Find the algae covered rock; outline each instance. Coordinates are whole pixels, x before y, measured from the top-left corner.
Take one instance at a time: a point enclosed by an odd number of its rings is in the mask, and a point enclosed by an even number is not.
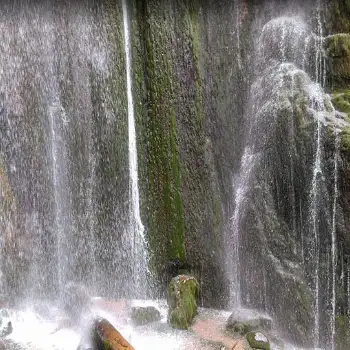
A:
[[[332,88],[343,88],[349,86],[350,82],[350,35],[345,33],[338,33],[333,35],[328,36],[325,40],[325,48],[327,56],[328,62],[328,72],[331,80],[331,84]]]
[[[145,325],[154,322],[158,321],[162,318],[161,317],[159,310],[152,306],[142,307],[138,306],[140,307],[133,307],[131,311],[131,318],[134,324],[135,325],[139,326],[140,325]]]
[[[263,333],[259,332],[249,332],[246,336],[246,338],[251,348],[256,349],[267,350],[271,350],[269,341],[267,338]]]
[[[343,114],[344,120],[348,123],[350,123],[350,90],[347,89],[343,90],[339,90],[332,93],[332,103],[335,109]],[[341,133],[341,151],[350,151],[350,126],[348,125],[342,128]]]
[[[199,285],[197,281],[194,277],[185,275],[179,275],[171,280],[168,291],[168,304],[169,308],[168,315],[168,321],[173,328],[182,329],[188,329],[197,313],[197,301],[199,289]]]
[[[98,318],[94,320],[91,333],[92,339],[92,346],[93,350],[135,350],[118,331],[114,327],[109,321],[103,318]]]

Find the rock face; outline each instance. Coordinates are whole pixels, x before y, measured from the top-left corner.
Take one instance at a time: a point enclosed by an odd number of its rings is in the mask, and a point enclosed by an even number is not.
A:
[[[133,322],[133,324],[137,326],[144,325],[154,322],[158,321],[162,318],[161,317],[159,310],[152,306],[149,306],[145,307],[132,307],[131,314],[131,318]]]
[[[267,311],[276,319],[281,330],[295,341],[306,343],[314,325],[314,257],[320,257],[319,296],[330,290],[330,236],[333,210],[335,137],[332,124],[324,120],[318,134],[318,121],[332,114],[332,107],[319,85],[326,82],[336,108],[349,117],[349,51],[349,0],[313,1],[309,0],[215,1],[169,1],[144,0],[130,2],[133,89],[138,147],[141,213],[151,254],[150,268],[156,277],[155,286],[163,286],[164,268],[168,261],[187,261],[201,282],[201,302],[212,307],[228,306],[230,287],[222,253],[232,237],[232,214],[237,206],[234,197],[243,158],[256,160],[246,195],[244,213],[240,213],[241,302],[249,307]],[[9,29],[4,36],[19,45],[8,45],[29,54],[17,56],[28,61],[18,63],[25,68],[20,80],[11,64],[15,53],[3,50],[1,87],[6,93],[6,107],[0,106],[1,128],[0,149],[10,175],[18,204],[28,216],[18,216],[22,222],[37,223],[29,237],[37,237],[32,265],[41,266],[48,261],[47,276],[34,276],[41,291],[56,290],[56,246],[55,201],[50,116],[57,115],[57,137],[66,150],[58,159],[66,160],[59,171],[68,178],[59,181],[67,207],[67,219],[75,219],[67,227],[70,273],[87,281],[95,280],[91,261],[101,269],[97,283],[110,295],[117,291],[128,294],[132,287],[115,279],[115,267],[120,266],[126,277],[130,268],[125,261],[122,235],[129,220],[129,185],[125,84],[125,64],[122,10],[113,1],[105,0],[90,6],[86,23],[95,24],[83,40],[73,11],[53,11],[56,27],[53,32],[30,35],[27,46],[11,24],[25,19],[17,15],[9,21]],[[348,128],[342,128],[341,133],[339,172],[339,196],[335,200],[337,248],[337,309],[344,318],[350,309],[350,303],[346,296],[350,278],[345,272],[350,263],[350,190],[350,134]],[[1,237],[6,242],[1,247],[1,258],[7,287],[17,293],[17,284],[25,274],[25,264],[20,263],[21,244],[6,217],[16,211],[6,175],[1,166]],[[330,294],[320,300],[321,319],[329,336]],[[53,79],[53,95],[47,96],[47,74],[57,63],[57,74]],[[39,49],[44,39],[54,48],[49,61]],[[92,55],[82,55],[81,41],[98,50]],[[318,233],[319,252],[312,246],[313,230]],[[252,126],[253,132],[252,142],[246,142],[246,131]],[[59,107],[43,105],[42,101],[56,101]],[[320,168],[315,166],[319,153],[322,159]],[[113,53],[109,56],[104,46],[111,46]],[[44,67],[48,69],[31,71],[29,67]],[[311,193],[317,181],[317,196]],[[89,244],[90,237],[99,244]],[[259,53],[264,59],[256,63]],[[321,146],[317,153],[319,133]],[[93,228],[92,237],[86,234]]]
[[[113,326],[110,322],[103,318],[99,318],[94,321],[92,331],[92,340],[93,350],[135,350],[124,338]]]
[[[169,309],[168,312],[168,321],[173,328],[183,329],[187,329],[192,325],[193,320],[197,313],[197,301],[199,290],[199,285],[197,281],[194,277],[183,275],[179,275],[171,280],[169,287],[167,300]]]

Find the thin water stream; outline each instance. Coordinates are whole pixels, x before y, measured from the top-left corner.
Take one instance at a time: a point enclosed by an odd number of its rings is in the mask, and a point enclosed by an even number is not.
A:
[[[131,42],[127,1],[123,0],[122,4],[123,12],[124,34],[126,61],[127,103],[128,101],[128,137],[129,159],[129,174],[130,178],[129,182],[130,186],[129,188],[130,212],[130,231],[132,244],[133,264],[133,269],[132,273],[135,284],[134,286],[135,290],[141,292],[141,296],[145,297],[147,281],[147,247],[144,232],[144,227],[141,221],[140,208],[140,202],[138,178],[138,171],[137,148],[135,121],[135,116],[132,86],[132,61]]]

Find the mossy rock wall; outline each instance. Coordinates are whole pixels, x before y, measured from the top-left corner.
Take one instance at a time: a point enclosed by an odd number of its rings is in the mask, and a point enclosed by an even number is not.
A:
[[[138,124],[139,168],[141,191],[141,205],[143,209],[143,220],[146,226],[150,252],[150,265],[162,293],[166,290],[164,273],[167,263],[172,259],[177,258],[188,263],[195,274],[205,283],[203,300],[211,301],[217,287],[222,292],[224,283],[220,265],[220,249],[222,245],[223,207],[219,191],[211,138],[206,128],[207,116],[204,109],[204,66],[202,53],[204,42],[202,10],[199,3],[190,1],[162,2],[134,2],[133,8],[133,31],[134,75]],[[215,274],[219,277],[213,285],[206,277]],[[218,305],[223,303],[219,298]]]

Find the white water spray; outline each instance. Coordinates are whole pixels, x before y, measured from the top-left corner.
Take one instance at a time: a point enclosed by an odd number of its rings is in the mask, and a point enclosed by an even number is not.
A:
[[[321,162],[321,124],[320,120],[317,120],[317,132],[316,151],[316,155],[313,169],[313,173],[311,195],[312,199],[311,210],[312,230],[314,242],[313,241],[314,264],[314,284],[313,288],[314,298],[314,344],[316,348],[319,343],[319,245],[318,222],[317,204],[318,188],[318,178],[322,175]]]
[[[251,147],[247,146],[242,157],[240,172],[238,176],[237,180],[234,184],[235,190],[234,198],[235,202],[235,207],[233,215],[231,219],[231,228],[232,236],[230,237],[229,262],[229,267],[230,299],[233,307],[237,308],[241,308],[240,268],[240,259],[239,255],[240,247],[240,221],[243,215],[251,178],[253,174],[253,171],[258,155],[252,153]]]
[[[133,248],[133,277],[135,281],[137,291],[144,290],[146,284],[147,262],[147,256],[146,243],[144,235],[144,227],[141,221],[139,198],[138,173],[137,150],[135,120],[133,96],[132,89],[132,63],[131,42],[129,25],[128,10],[126,0],[123,0],[122,4],[124,24],[124,35],[126,59],[127,100],[128,102],[128,128],[129,150],[129,169],[130,177],[129,188],[131,201],[130,216],[130,229],[133,235],[132,250]]]
[[[332,307],[331,326],[331,342],[332,350],[336,349],[335,348],[335,335],[336,329],[335,325],[336,315],[336,274],[337,256],[336,243],[337,245],[336,236],[336,214],[338,194],[338,163],[340,147],[340,139],[339,132],[336,131],[335,140],[334,170],[334,187],[333,204],[332,227],[331,235],[332,241],[332,251],[331,249],[332,257],[332,294],[331,303]]]

